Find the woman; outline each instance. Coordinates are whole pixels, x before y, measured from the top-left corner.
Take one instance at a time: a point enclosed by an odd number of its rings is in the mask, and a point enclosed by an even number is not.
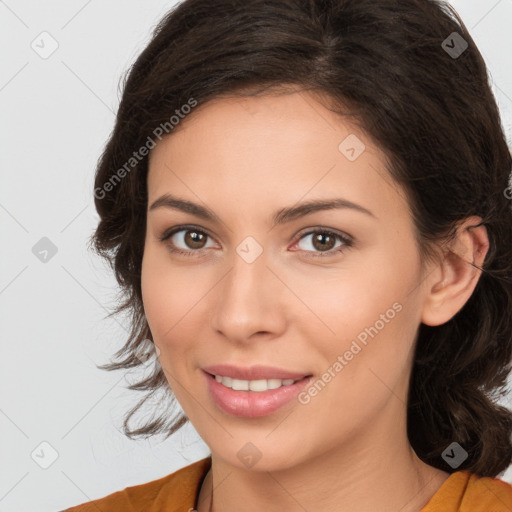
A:
[[[174,416],[167,411],[141,427],[131,430],[127,423],[148,396],[128,414],[123,428],[130,437],[173,433],[189,420],[212,451],[209,457],[155,481],[139,485],[67,510],[72,511],[303,511],[498,512],[512,509],[512,487],[498,478],[512,462],[512,413],[495,401],[505,390],[512,348],[512,213],[508,195],[511,161],[483,59],[462,21],[448,5],[434,0],[227,1],[185,0],[163,19],[126,80],[115,127],[97,168],[94,200],[101,220],[92,239],[95,249],[111,263],[125,296],[117,311],[132,312],[132,334],[107,370],[142,366],[147,343],[157,352],[151,376],[130,388],[152,392],[164,389],[185,411]]]

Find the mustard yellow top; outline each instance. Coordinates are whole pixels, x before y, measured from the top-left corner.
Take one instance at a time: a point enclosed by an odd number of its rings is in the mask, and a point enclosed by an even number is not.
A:
[[[129,487],[104,497],[69,508],[62,512],[185,512],[197,508],[197,500],[202,482],[211,466],[211,456],[184,467],[169,475],[147,483]],[[451,474],[420,512],[512,512],[512,485],[500,479],[488,477],[482,477],[466,471],[458,471]]]

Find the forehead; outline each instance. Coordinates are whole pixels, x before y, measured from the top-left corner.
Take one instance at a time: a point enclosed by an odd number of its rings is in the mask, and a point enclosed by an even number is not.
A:
[[[386,170],[386,155],[358,125],[326,108],[313,93],[301,91],[287,94],[220,98],[199,105],[180,122],[179,130],[160,140],[150,154],[148,188],[150,199],[166,192],[178,190],[182,195],[210,198],[221,203],[228,201],[268,203],[272,197],[279,197],[279,203],[292,203],[304,199],[342,195],[348,199],[385,208],[405,200],[403,192]]]

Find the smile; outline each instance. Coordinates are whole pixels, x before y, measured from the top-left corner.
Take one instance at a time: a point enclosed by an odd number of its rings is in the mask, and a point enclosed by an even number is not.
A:
[[[289,386],[301,379],[293,380],[295,379],[270,379],[248,380],[235,379],[230,377],[225,376],[215,375],[215,380],[228,388],[239,391],[243,391],[262,392],[274,389],[277,389],[283,386]]]
[[[267,416],[280,410],[286,405],[298,404],[296,397],[313,379],[312,375],[307,376],[296,379],[255,379],[247,380],[204,372],[206,386],[212,403],[221,411],[231,416],[247,418],[255,418]]]

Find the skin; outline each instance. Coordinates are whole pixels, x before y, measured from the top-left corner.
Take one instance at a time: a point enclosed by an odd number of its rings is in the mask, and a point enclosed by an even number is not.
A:
[[[198,512],[209,511],[213,487],[213,511],[307,511],[411,512],[420,510],[450,475],[421,462],[410,446],[406,431],[407,392],[417,331],[421,322],[436,326],[447,321],[463,306],[475,288],[480,272],[467,262],[481,265],[489,246],[485,227],[470,228],[481,220],[477,217],[466,218],[449,252],[439,251],[439,258],[422,268],[411,213],[403,191],[385,170],[385,155],[360,128],[325,108],[314,93],[295,91],[287,95],[216,99],[198,107],[181,123],[178,130],[158,143],[149,156],[148,206],[166,192],[208,207],[220,217],[219,223],[171,208],[148,209],[142,276],[144,309],[169,384],[190,421],[212,452],[212,466],[200,490]],[[209,395],[201,367],[224,362],[242,366],[266,364],[321,377],[366,327],[372,326],[396,302],[403,307],[307,405],[294,400],[268,417],[250,419],[231,416],[218,408]],[[272,227],[271,218],[276,210],[308,200],[344,198],[372,211],[373,216],[348,208],[324,210]],[[341,253],[333,253],[343,242],[314,246],[311,231],[320,228],[351,236],[354,242]],[[163,242],[158,238],[171,227],[193,224],[210,235],[197,245],[186,244],[186,229]],[[354,133],[367,147],[354,162],[338,150],[339,143]],[[235,250],[250,235],[264,250],[250,265]],[[250,441],[262,457],[250,468],[236,453]],[[171,253],[170,245],[197,252],[189,256]],[[331,249],[331,256],[313,257]]]

